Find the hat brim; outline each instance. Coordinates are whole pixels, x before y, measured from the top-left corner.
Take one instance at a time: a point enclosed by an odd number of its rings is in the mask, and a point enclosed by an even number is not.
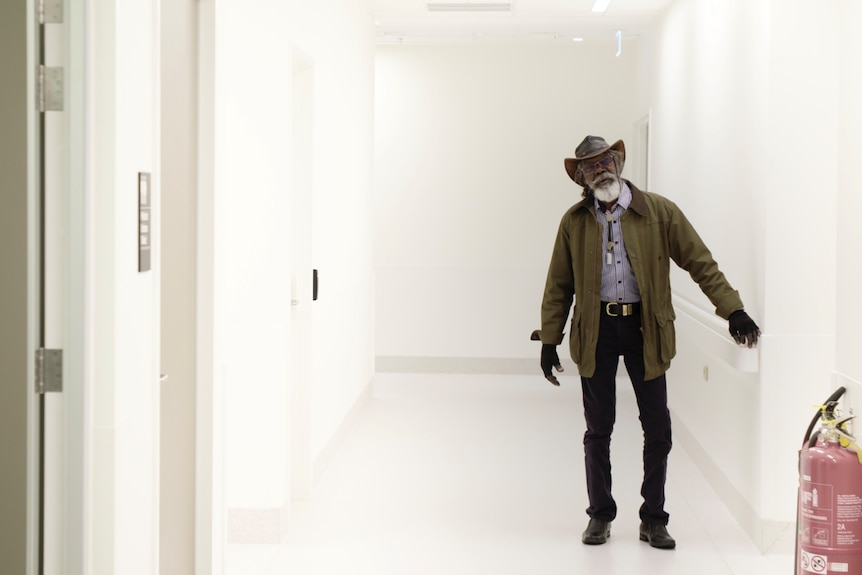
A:
[[[565,158],[564,163],[566,171],[572,180],[580,186],[584,186],[582,175],[578,169],[580,162],[599,156],[610,150],[617,151],[621,156],[623,163],[625,162],[625,148],[623,140],[617,140],[615,143],[608,147],[596,151],[591,154],[578,158]]]

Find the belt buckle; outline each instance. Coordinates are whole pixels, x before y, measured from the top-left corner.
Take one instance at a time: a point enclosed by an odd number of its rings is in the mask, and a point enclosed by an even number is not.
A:
[[[615,302],[607,302],[605,310],[607,315],[611,317],[617,317],[620,315],[617,313],[612,313],[611,310],[611,306],[614,305],[620,305]]]

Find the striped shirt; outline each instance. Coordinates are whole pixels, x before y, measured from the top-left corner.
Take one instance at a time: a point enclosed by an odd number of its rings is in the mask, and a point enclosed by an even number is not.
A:
[[[621,191],[618,200],[610,211],[611,221],[609,222],[604,209],[596,198],[595,202],[597,219],[603,228],[602,243],[603,248],[602,267],[601,300],[607,302],[631,303],[641,301],[640,292],[625,247],[620,221],[622,215],[629,206],[632,200],[631,190],[625,182],[621,182]],[[608,249],[609,241],[613,242],[613,249]]]

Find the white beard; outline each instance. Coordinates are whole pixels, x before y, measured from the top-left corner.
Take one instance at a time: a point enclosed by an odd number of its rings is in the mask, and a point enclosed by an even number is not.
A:
[[[603,182],[592,190],[596,198],[600,201],[607,204],[617,200],[620,194],[621,190],[620,180],[617,177],[612,179],[603,181]]]

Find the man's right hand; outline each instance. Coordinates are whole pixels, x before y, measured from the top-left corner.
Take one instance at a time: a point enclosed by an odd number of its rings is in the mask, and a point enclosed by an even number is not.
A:
[[[553,373],[554,368],[559,372],[564,371],[559,359],[556,349],[556,346],[552,344],[542,344],[540,363],[543,372],[546,379],[556,386],[559,386],[560,384],[557,378]]]

